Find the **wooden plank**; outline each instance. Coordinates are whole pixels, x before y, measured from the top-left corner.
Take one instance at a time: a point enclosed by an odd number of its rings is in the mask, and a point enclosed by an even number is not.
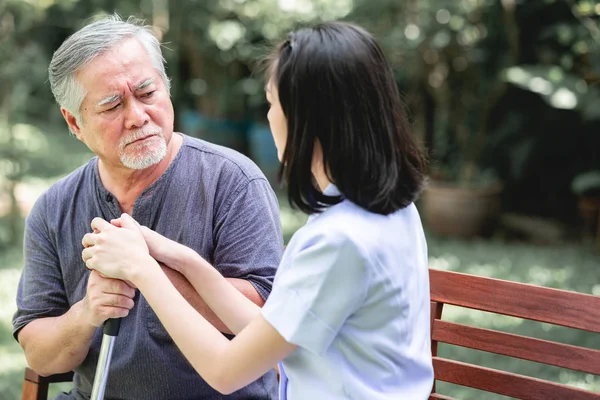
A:
[[[25,379],[23,383],[22,394],[21,400],[46,400],[48,393],[48,383],[42,383],[32,382],[26,379]]]
[[[523,359],[594,374],[600,375],[600,351],[596,350],[512,334],[458,324],[446,321],[436,320],[434,324],[432,339],[441,342]]]
[[[53,375],[46,377],[41,376],[29,367],[26,367],[24,377],[21,400],[47,400],[49,385],[50,383],[65,382],[73,381],[73,372]]]
[[[443,308],[443,303],[434,302],[432,301],[430,305],[430,333],[433,338],[434,321],[437,319],[441,319]],[[432,355],[435,356],[437,355],[437,350],[438,346],[437,342],[432,340],[431,347]]]
[[[544,287],[470,275],[460,273],[430,269],[431,301],[438,302],[544,322],[600,333],[600,297],[591,295]]]
[[[436,393],[432,393],[429,398],[429,400],[458,400],[456,399],[451,397]]]
[[[431,332],[432,332],[434,320],[437,319],[441,319],[443,308],[443,303],[442,303],[431,301],[430,304],[430,322]]]
[[[29,367],[26,367],[25,372],[25,380],[35,383],[49,383],[68,382],[73,380],[74,373],[72,371],[65,373],[52,375],[45,377],[38,375],[34,370]]]
[[[508,396],[523,400],[600,400],[600,394],[539,379],[502,371],[495,370],[451,360],[434,357],[433,360],[436,379],[447,382]]]
[[[26,367],[25,371],[25,375],[24,379],[31,382],[38,383],[41,381],[39,380],[43,377],[40,376],[33,370],[29,367]]]

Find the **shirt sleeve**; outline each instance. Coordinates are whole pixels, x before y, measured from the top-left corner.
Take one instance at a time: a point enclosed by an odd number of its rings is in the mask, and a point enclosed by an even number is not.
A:
[[[59,260],[44,221],[45,205],[45,196],[42,196],[36,203],[30,214],[26,219],[24,241],[24,265],[17,291],[17,310],[13,318],[13,335],[18,341],[18,332],[31,321],[40,318],[60,316],[66,312],[69,307],[63,284]]]
[[[259,178],[251,180],[242,186],[230,197],[230,201],[223,213],[218,216],[215,234],[214,266],[226,277],[244,279],[249,281],[256,289],[263,299],[266,299],[271,291],[273,280],[283,252],[283,239],[279,215],[279,209],[277,199],[267,180]]]
[[[356,244],[346,236],[330,233],[320,235],[309,240],[306,245],[289,259],[280,271],[271,295],[262,310],[264,318],[288,341],[317,354],[324,354],[346,321],[364,302],[369,284],[369,278],[366,259]]]

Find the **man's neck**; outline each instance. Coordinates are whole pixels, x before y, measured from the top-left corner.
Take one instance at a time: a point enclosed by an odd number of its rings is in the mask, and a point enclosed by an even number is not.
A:
[[[158,163],[142,170],[137,170],[131,169],[121,166],[108,165],[100,160],[98,162],[98,169],[100,178],[104,187],[116,197],[122,211],[131,215],[135,201],[144,190],[158,180],[166,170],[174,159],[182,145],[183,139],[181,135],[174,132],[167,146],[167,152],[164,158]]]

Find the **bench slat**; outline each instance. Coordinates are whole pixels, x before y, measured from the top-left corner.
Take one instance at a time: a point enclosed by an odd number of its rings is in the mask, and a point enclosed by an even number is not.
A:
[[[600,400],[600,393],[595,393],[539,379],[502,371],[495,370],[438,357],[433,357],[435,375],[436,379],[443,381],[486,391],[512,397],[523,400]]]
[[[429,398],[429,400],[458,400],[456,399],[451,397],[436,393],[432,393]]]
[[[512,334],[439,320],[434,320],[432,339],[436,341],[523,359],[594,374],[600,375],[600,351],[596,350]]]
[[[47,377],[40,376],[33,370],[29,367],[26,367],[25,371],[25,375],[24,380],[35,383],[45,383],[49,384],[50,383],[67,382],[72,381],[74,373],[72,371],[67,373],[51,375]]]
[[[437,302],[517,317],[600,333],[600,297],[574,292],[520,283],[453,272],[430,269],[431,300]]]

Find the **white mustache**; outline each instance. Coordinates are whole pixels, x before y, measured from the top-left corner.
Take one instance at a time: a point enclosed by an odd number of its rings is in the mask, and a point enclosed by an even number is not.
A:
[[[141,129],[134,132],[131,135],[121,138],[119,144],[119,148],[123,149],[129,144],[135,141],[148,136],[155,135],[162,137],[162,128],[158,127],[151,128]]]

